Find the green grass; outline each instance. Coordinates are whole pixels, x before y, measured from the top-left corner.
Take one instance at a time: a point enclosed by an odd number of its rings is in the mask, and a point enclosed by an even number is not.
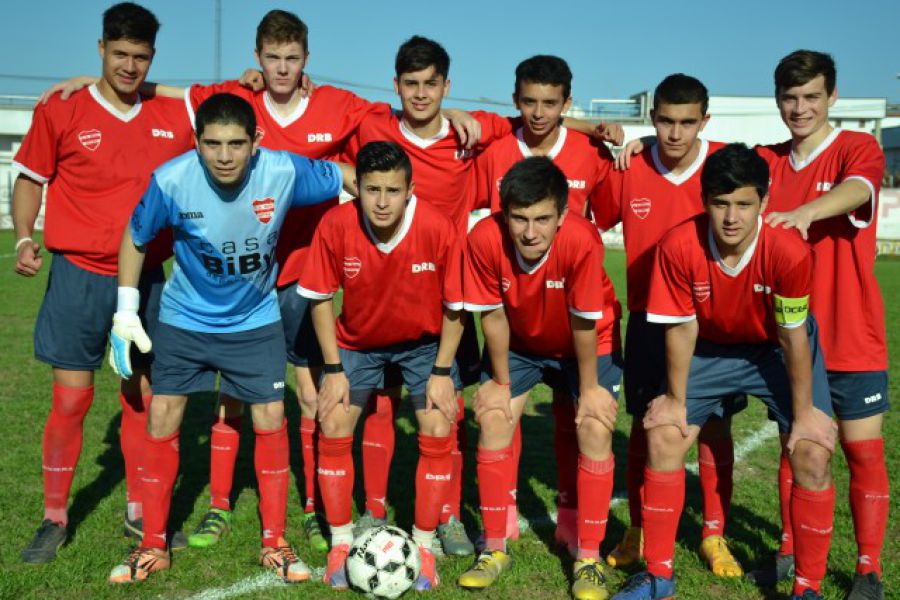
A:
[[[0,232],[0,248],[10,249],[0,256],[0,358],[0,438],[4,443],[0,458],[0,598],[123,598],[127,597],[182,598],[258,576],[259,530],[252,463],[252,432],[246,422],[236,477],[237,502],[234,530],[214,550],[189,550],[176,554],[172,569],[139,586],[120,590],[105,583],[109,569],[124,557],[129,548],[121,533],[124,504],[123,466],[117,442],[118,417],[117,382],[107,368],[98,373],[94,406],[85,421],[84,447],[72,490],[73,537],[53,564],[37,567],[20,564],[18,555],[40,521],[42,510],[40,439],[49,404],[50,370],[32,358],[32,327],[46,281],[46,270],[30,281],[13,274],[12,234]],[[736,466],[734,502],[728,530],[736,553],[746,567],[768,555],[779,535],[776,477],[778,443],[772,439]],[[568,598],[570,561],[557,555],[551,545],[552,526],[542,525],[511,545],[517,564],[495,587],[479,595],[484,598]],[[190,530],[202,516],[208,500],[209,427],[213,395],[192,398],[181,434],[182,473],[174,494],[172,524]],[[521,513],[541,524],[553,509],[554,463],[548,391],[539,388],[524,420],[525,443],[519,491]],[[680,599],[780,598],[790,590],[784,584],[776,595],[765,595],[743,582],[715,579],[695,554],[700,532],[700,499],[695,477],[689,475],[686,510],[679,530],[677,564]],[[840,452],[833,462],[838,495],[834,535],[825,590],[828,598],[843,598],[853,576],[855,550],[847,496],[847,468]],[[405,406],[397,426],[397,450],[393,467],[389,499],[400,525],[411,526],[416,442],[412,413]],[[891,361],[891,396],[897,400],[900,377],[900,302],[900,260],[879,261],[876,268],[886,302]],[[900,583],[900,528],[893,519],[888,525],[884,552],[886,595],[893,598]],[[474,478],[475,426],[469,414],[464,519],[472,532],[477,530],[477,490]],[[325,555],[314,553],[301,541],[298,485],[292,485],[289,501],[288,535],[311,566],[324,566]],[[241,597],[276,598],[298,595],[307,598],[338,597],[319,582],[258,590]],[[471,564],[467,559],[444,559],[438,564],[443,583],[433,598],[472,598],[454,585],[454,579]],[[757,401],[735,419],[735,437],[739,442],[765,424],[765,412]],[[624,490],[624,458],[630,419],[622,411],[614,443],[619,462],[616,475],[616,491]],[[302,480],[296,402],[291,388],[287,398],[295,479]],[[620,502],[611,513],[605,550],[619,538],[628,521],[625,504]],[[624,254],[610,250],[606,266],[621,295],[624,290]],[[889,412],[884,433],[889,442],[900,435],[900,418]],[[900,469],[900,447],[887,443],[888,472]],[[614,590],[623,578],[613,573],[611,586]],[[892,502],[892,515],[898,515],[896,502]]]

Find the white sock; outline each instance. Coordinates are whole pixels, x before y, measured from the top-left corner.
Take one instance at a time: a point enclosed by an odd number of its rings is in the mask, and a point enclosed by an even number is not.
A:
[[[421,530],[414,526],[412,527],[412,536],[414,541],[417,545],[426,549],[430,550],[435,536],[435,530],[427,531]]]
[[[332,548],[344,544],[348,545],[352,544],[354,539],[353,534],[353,524],[352,521],[344,525],[336,526],[330,526],[331,536],[331,544]]]

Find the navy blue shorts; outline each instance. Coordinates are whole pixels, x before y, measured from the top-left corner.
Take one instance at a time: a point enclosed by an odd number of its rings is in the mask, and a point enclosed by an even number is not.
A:
[[[60,254],[53,254],[46,290],[36,321],[34,333],[35,358],[56,368],[80,371],[98,370],[103,362],[117,301],[118,280],[116,276],[101,275],[81,268]],[[157,328],[161,293],[165,283],[163,268],[159,267],[143,273],[139,282],[140,300],[139,314],[144,328],[152,340]],[[131,359],[133,369],[145,369],[151,365],[153,353],[143,354],[132,344]]]
[[[364,407],[373,391],[385,388],[385,372],[391,364],[399,371],[410,398],[417,410],[426,408],[425,389],[437,356],[438,342],[434,337],[403,343],[373,350],[351,350],[339,348],[341,361],[350,385],[350,403],[356,406]],[[455,363],[450,372],[457,390],[462,388]]]
[[[649,403],[656,397],[666,391],[665,325],[646,321],[646,312],[631,312],[629,317],[626,329],[624,371],[623,378],[626,410],[629,415],[636,418],[643,418]],[[744,410],[748,403],[745,395],[736,395],[728,398],[711,416],[720,418],[727,418]]]
[[[312,322],[309,300],[297,293],[297,288],[294,283],[278,290],[278,299],[284,334],[287,361],[296,366],[303,367],[320,367],[323,363],[323,359]]]
[[[528,392],[539,383],[543,382],[554,390],[568,392],[575,401],[578,397],[580,388],[577,359],[571,358],[561,359],[522,353],[510,350],[509,355],[510,387],[511,397],[515,398]],[[598,383],[618,399],[622,374],[622,360],[619,353],[597,356],[597,369]],[[493,377],[489,353],[485,352],[481,381],[485,382]]]
[[[160,323],[153,341],[157,356],[152,366],[153,390],[156,395],[180,395],[215,390],[216,374],[220,375],[219,392],[248,403],[265,403],[283,400],[286,361],[282,326],[280,321],[251,330],[229,333],[213,333],[192,331]]]
[[[687,390],[687,420],[690,425],[702,426],[721,405],[721,398],[736,394],[748,394],[760,398],[767,406],[770,420],[777,421],[781,433],[789,433],[793,419],[791,390],[781,347],[773,344],[717,344],[698,338],[694,356],[691,361]],[[812,368],[813,405],[828,415],[832,415],[830,391],[821,348],[818,342],[818,329],[814,319],[811,315],[807,320],[806,326],[813,363]]]
[[[481,364],[481,353],[478,342],[477,332],[473,318],[467,318],[463,333],[455,356],[456,366],[458,370],[460,382],[455,382],[459,390],[476,383],[480,380]],[[397,365],[392,364],[385,369],[384,389],[398,388],[403,382],[402,373]]]
[[[833,408],[836,418],[843,420],[856,420],[884,413],[889,410],[888,389],[888,371],[849,372],[829,371],[828,376]]]

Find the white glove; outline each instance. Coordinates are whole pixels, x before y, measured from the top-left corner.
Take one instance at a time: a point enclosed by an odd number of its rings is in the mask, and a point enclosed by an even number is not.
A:
[[[117,310],[113,317],[113,325],[109,335],[110,345],[109,363],[116,374],[125,379],[129,378],[132,374],[130,355],[131,342],[134,342],[142,353],[148,353],[152,347],[152,342],[143,328],[137,312],[140,298],[138,289],[129,287],[119,287]]]

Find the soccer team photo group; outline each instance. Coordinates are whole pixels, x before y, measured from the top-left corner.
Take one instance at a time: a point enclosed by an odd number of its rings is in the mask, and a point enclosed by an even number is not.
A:
[[[197,597],[333,597],[339,591],[389,599],[418,592],[448,597],[646,600],[733,598],[877,600],[897,597],[898,529],[889,522],[890,413],[888,329],[899,326],[900,263],[876,259],[876,227],[886,157],[874,135],[834,125],[828,114],[837,99],[837,59],[827,48],[796,49],[768,67],[786,141],[774,145],[708,138],[710,93],[688,65],[652,83],[651,134],[627,140],[623,123],[571,117],[573,72],[564,58],[535,51],[496,76],[509,82],[516,115],[447,107],[452,49],[410,29],[394,55],[393,103],[374,102],[306,74],[310,33],[297,6],[266,12],[245,58],[257,66],[222,82],[177,86],[150,76],[160,23],[150,9],[127,1],[107,7],[83,40],[98,37],[100,74],[62,80],[42,95],[12,165],[13,254],[4,263],[5,314],[10,395],[27,386],[36,411],[6,458],[4,520],[18,525],[6,535],[0,597],[40,597],[107,596]],[[605,248],[602,235],[620,231],[624,250]]]

